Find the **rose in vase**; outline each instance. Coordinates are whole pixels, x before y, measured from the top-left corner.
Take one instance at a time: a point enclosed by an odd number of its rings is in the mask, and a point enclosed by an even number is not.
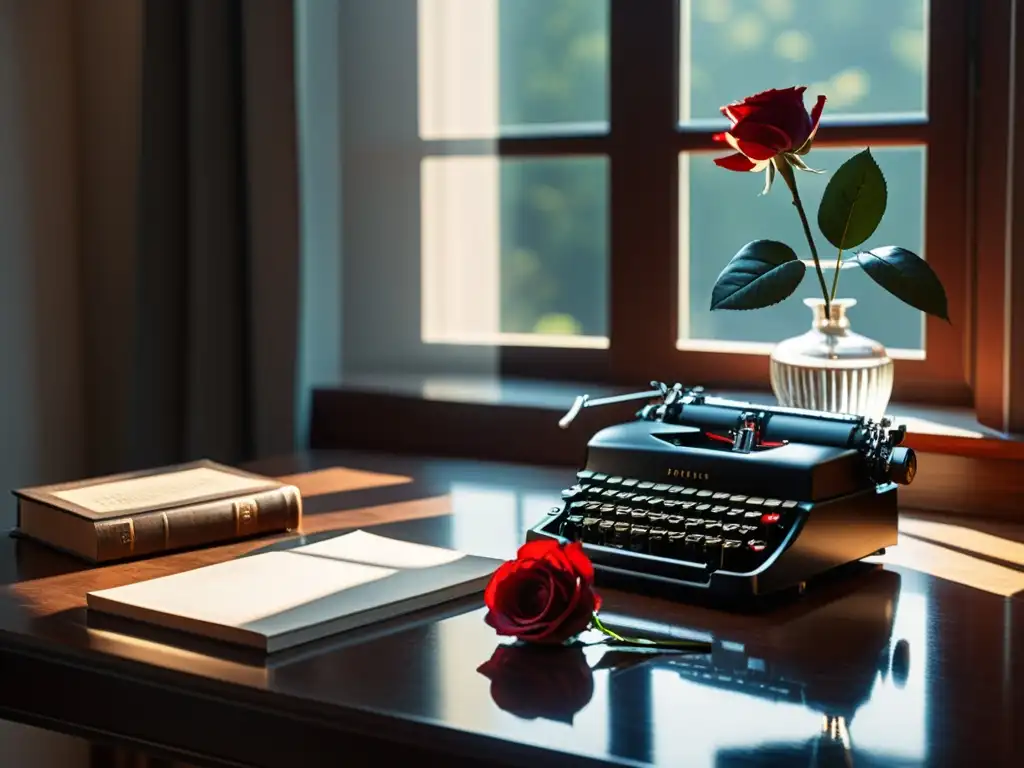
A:
[[[923,259],[903,247],[891,245],[856,250],[873,235],[885,214],[888,192],[885,177],[868,148],[842,163],[829,180],[817,212],[817,226],[823,237],[836,249],[836,266],[830,287],[826,281],[814,236],[797,185],[795,171],[822,173],[803,162],[812,148],[826,100],[820,95],[809,114],[803,102],[804,86],[762,92],[726,106],[721,110],[731,124],[729,130],[715,136],[715,140],[728,144],[735,153],[714,160],[719,167],[738,172],[765,172],[764,195],[769,192],[778,174],[788,187],[803,229],[823,297],[827,319],[836,300],[840,269],[847,265],[860,267],[876,284],[904,303],[949,322],[946,292],[937,275]],[[762,239],[745,244],[721,272],[712,290],[711,309],[750,310],[774,305],[791,296],[802,280],[807,269],[792,247],[776,240]]]

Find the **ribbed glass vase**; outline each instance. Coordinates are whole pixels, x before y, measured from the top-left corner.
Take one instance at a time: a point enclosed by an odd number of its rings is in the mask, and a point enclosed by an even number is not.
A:
[[[877,419],[883,417],[891,396],[894,377],[894,364],[883,345],[852,331],[847,311],[857,303],[855,299],[839,299],[831,303],[830,319],[825,317],[825,302],[821,299],[805,299],[804,303],[811,309],[813,316],[811,329],[807,332],[779,343],[772,352],[770,366],[771,385],[780,405],[838,413],[850,413]]]

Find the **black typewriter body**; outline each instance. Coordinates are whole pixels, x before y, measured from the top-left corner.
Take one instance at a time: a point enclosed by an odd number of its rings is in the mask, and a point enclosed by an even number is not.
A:
[[[581,398],[563,421],[565,427],[582,408],[632,398],[655,398],[634,420],[602,429],[589,440],[585,464],[562,494],[564,502],[528,531],[527,539],[547,538],[580,542],[595,567],[599,584],[680,599],[747,600],[803,588],[815,578],[897,544],[898,520],[897,487],[912,480],[917,462],[911,449],[898,447],[904,431],[855,416],[771,407],[707,397],[702,390],[655,384],[652,391],[598,401]]]

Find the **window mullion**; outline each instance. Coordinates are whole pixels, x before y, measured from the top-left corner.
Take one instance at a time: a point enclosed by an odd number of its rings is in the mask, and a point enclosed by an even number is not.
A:
[[[676,159],[678,3],[611,0],[610,113],[611,130],[610,227],[610,350],[613,379],[623,384],[634,384],[667,371],[675,347],[677,275],[678,172]]]

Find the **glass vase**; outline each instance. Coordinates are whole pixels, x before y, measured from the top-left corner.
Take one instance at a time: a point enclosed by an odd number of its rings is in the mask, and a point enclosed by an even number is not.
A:
[[[806,333],[780,342],[773,350],[770,361],[770,375],[772,388],[780,405],[828,412],[856,414],[874,419],[883,417],[891,396],[894,377],[894,364],[882,344],[851,331],[848,310],[856,304],[856,299],[839,299],[831,303],[830,319],[825,317],[825,302],[821,299],[805,299],[804,303],[813,311],[811,329]]]

